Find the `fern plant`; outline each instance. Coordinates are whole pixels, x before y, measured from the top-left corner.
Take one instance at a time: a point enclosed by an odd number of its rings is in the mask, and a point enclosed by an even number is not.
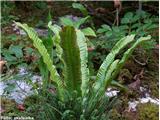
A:
[[[47,67],[50,73],[51,80],[55,83],[56,90],[57,91],[51,94],[53,97],[46,97],[44,104],[40,103],[42,108],[44,108],[39,111],[43,111],[43,118],[40,119],[46,119],[50,120],[54,118],[54,119],[71,120],[69,119],[75,120],[79,119],[80,120],[99,120],[97,119],[104,120],[109,119],[108,115],[114,101],[113,99],[112,101],[105,95],[105,91],[107,87],[112,85],[112,83],[119,85],[116,81],[113,81],[116,77],[120,70],[123,66],[132,53],[136,46],[150,39],[150,36],[142,37],[135,41],[134,39],[135,35],[130,35],[123,38],[118,41],[106,58],[100,67],[95,81],[90,80],[89,71],[87,66],[88,62],[87,58],[88,56],[86,38],[82,31],[72,26],[66,26],[62,28],[56,25],[52,25],[51,22],[48,24],[49,28],[54,32],[52,39],[55,47],[56,46],[57,55],[63,64],[64,66],[63,70],[62,75],[58,74],[55,65],[52,65],[53,61],[47,50],[43,44],[42,41],[34,30],[26,24],[16,23],[19,27],[24,29],[30,38],[33,42],[33,44],[38,50],[42,56],[43,60]],[[131,43],[133,44],[129,49],[125,51],[121,59],[116,59],[116,55],[126,46]],[[50,103],[50,107],[46,108],[48,106],[48,102]],[[47,95],[49,96],[49,91]]]

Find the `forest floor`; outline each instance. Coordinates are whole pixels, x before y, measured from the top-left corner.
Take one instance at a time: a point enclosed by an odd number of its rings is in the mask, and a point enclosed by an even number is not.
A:
[[[113,120],[145,120],[147,115],[148,119],[152,118],[153,120],[157,120],[158,115],[159,95],[159,48],[158,44],[155,48],[149,51],[146,51],[140,47],[135,50],[132,56],[127,62],[117,78],[119,82],[123,84],[129,88],[128,91],[119,91],[113,87],[107,91],[110,96],[115,96],[119,99],[115,108],[112,112],[112,116]],[[14,86],[14,93],[10,93],[10,97],[9,98],[14,100],[11,100],[7,98],[0,99],[2,104],[0,109],[1,113],[14,111],[13,108],[17,106],[20,112],[23,106],[18,106],[23,104],[22,100],[26,97],[23,92],[16,92],[22,90]],[[39,19],[43,20],[45,19],[42,14],[46,13],[46,11],[39,12],[34,11],[34,15],[30,12],[16,13],[16,17],[17,16],[21,17],[20,21],[31,24],[32,25],[36,24]],[[8,38],[6,37],[17,33],[14,29],[13,23],[10,23],[2,29],[2,37],[3,47],[8,49],[9,46],[13,44],[25,44],[30,46],[30,43],[21,43],[21,40],[16,41],[16,43],[13,41],[4,41]],[[1,73],[8,75],[14,73],[22,75],[25,75],[29,73],[29,71],[23,67],[17,68],[12,67],[12,70],[8,70],[5,64]],[[66,7],[58,9],[59,7],[54,11],[57,19],[60,16],[65,15],[71,11],[67,8]],[[32,94],[32,91],[29,85],[22,81],[17,82],[17,86],[21,86],[19,87],[24,89],[23,90],[27,90],[28,95]],[[2,96],[2,94],[9,84],[12,86],[11,83],[15,83],[14,79],[10,78],[12,82],[5,82],[5,81],[0,83],[0,88],[4,89],[0,92]],[[35,72],[32,76],[32,81],[37,82],[37,84],[41,84],[41,76]],[[97,21],[97,28],[103,21]],[[39,26],[44,26],[40,24],[41,22],[39,22]],[[9,88],[7,89],[13,90],[13,89]],[[19,98],[20,95],[23,98]],[[117,91],[116,93],[113,91]],[[58,12],[61,11],[62,13]],[[27,17],[30,16],[31,18]],[[33,70],[36,71],[38,70]]]

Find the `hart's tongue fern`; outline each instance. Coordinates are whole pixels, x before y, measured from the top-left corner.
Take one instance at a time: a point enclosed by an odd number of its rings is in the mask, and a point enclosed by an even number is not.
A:
[[[120,70],[123,66],[132,53],[136,46],[145,41],[150,39],[150,36],[144,37],[139,38],[138,40],[134,40],[135,35],[130,35],[123,38],[118,41],[106,58],[100,67],[99,71],[98,71],[96,79],[93,84],[91,84],[89,74],[89,70],[87,66],[88,56],[86,38],[84,34],[81,30],[76,29],[72,26],[67,26],[62,29],[56,25],[51,25],[51,21],[48,25],[54,34],[52,36],[53,43],[56,48],[57,55],[64,66],[62,76],[59,75],[48,52],[46,48],[43,44],[42,41],[34,30],[26,24],[16,23],[17,25],[25,30],[30,38],[33,42],[33,44],[38,50],[42,57],[45,64],[50,73],[51,80],[54,81],[55,85],[57,89],[54,96],[47,96],[51,93],[46,92],[45,100],[39,108],[41,108],[43,112],[43,117],[50,120],[54,118],[58,120],[60,119],[71,120],[69,119],[76,120],[104,120],[108,119],[108,113],[112,106],[113,106],[114,100],[112,102],[106,95],[105,97],[105,92],[106,88],[114,83],[121,87],[122,85],[117,84],[116,81],[113,81],[116,77]],[[131,47],[126,51],[124,53],[121,59],[116,59],[116,55],[125,47],[131,42],[133,43]]]

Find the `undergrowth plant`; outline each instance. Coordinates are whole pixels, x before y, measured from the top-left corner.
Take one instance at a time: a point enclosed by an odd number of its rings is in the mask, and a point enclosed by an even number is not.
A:
[[[56,48],[56,53],[60,60],[63,65],[63,69],[62,74],[58,73],[56,67],[53,63],[54,59],[52,59],[49,53],[44,45],[42,41],[38,36],[34,29],[30,27],[26,24],[22,24],[17,22],[16,24],[20,27],[24,29],[30,38],[33,42],[34,47],[39,51],[48,70],[50,74],[50,78],[54,84],[53,89],[47,88],[42,91],[46,91],[44,95],[40,92],[32,98],[37,102],[31,102],[32,106],[29,106],[24,113],[28,114],[35,117],[35,119],[52,120],[50,119],[58,120],[62,119],[63,120],[104,120],[109,119],[109,112],[113,105],[115,101],[110,99],[105,94],[105,90],[110,86],[115,85],[119,85],[118,82],[114,81],[117,75],[125,63],[132,53],[135,48],[140,44],[150,39],[150,36],[140,38],[135,41],[135,35],[132,34],[124,37],[118,41],[106,58],[103,62],[99,69],[95,80],[91,80],[88,67],[88,56],[86,38],[84,33],[80,30],[71,26],[66,26],[62,28],[57,25],[52,25],[51,22],[48,24],[49,28],[54,32],[52,37],[53,43]],[[125,51],[121,59],[116,59],[116,57],[122,49],[130,43],[133,43],[128,50]]]
[[[12,69],[14,66],[14,68],[27,67],[27,68],[31,65],[32,67],[33,69],[35,65],[35,64],[30,65],[32,62],[30,61],[34,61],[36,59],[37,53],[36,51],[32,49],[29,45],[30,45],[30,41],[26,40],[26,38],[25,37],[21,37],[13,34],[12,35],[6,36],[7,35],[2,35],[2,40],[1,49],[0,54],[1,52],[1,59],[7,61],[6,68],[7,68],[6,70]],[[7,72],[4,69],[3,73]],[[21,40],[22,38],[23,40],[23,41]]]
[[[93,18],[89,13],[86,7],[87,6],[82,5],[84,4],[78,3],[73,3],[72,6],[74,9],[78,9],[83,15],[84,17],[88,17],[90,19],[88,20],[93,29],[95,30],[95,26],[93,20]]]
[[[1,10],[1,23],[2,27],[6,26],[8,23],[14,20],[18,20],[20,19],[16,16],[12,15],[12,11],[14,10],[15,6],[12,2],[2,1],[1,4],[2,9]]]
[[[138,11],[136,12],[128,12],[123,16],[121,20],[121,24],[118,26],[112,26],[112,27],[105,24],[100,26],[102,27],[98,29],[97,32],[99,39],[100,39],[98,43],[102,48],[106,48],[111,49],[116,42],[121,38],[127,35],[134,34],[136,34],[136,38],[146,36],[152,34],[153,34],[153,30],[157,29],[158,27],[158,17],[144,11]],[[155,39],[159,36],[153,36],[151,41],[148,41],[144,47],[146,49],[150,49],[154,47],[156,39],[155,41]]]
[[[74,9],[78,9],[82,14],[82,16],[80,17],[75,16],[71,15],[63,17],[60,17],[60,23],[63,25],[68,26],[66,25],[73,26],[79,29],[79,28],[83,28],[85,26],[83,25],[82,27],[82,24],[86,23],[91,25],[91,26],[95,31],[95,27],[94,25],[92,16],[90,15],[87,9],[83,4],[79,3],[73,3],[72,6]],[[92,31],[90,30],[94,31],[89,27],[88,28],[84,28],[84,30],[89,29],[91,29],[88,31]]]

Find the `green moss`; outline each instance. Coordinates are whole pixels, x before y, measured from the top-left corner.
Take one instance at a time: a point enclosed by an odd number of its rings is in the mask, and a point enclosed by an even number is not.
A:
[[[121,83],[123,83],[127,81],[130,81],[133,77],[129,70],[127,69],[122,69],[119,74],[118,79]]]
[[[154,97],[158,98],[159,96],[159,72],[158,74],[159,64],[158,66],[159,62],[158,56],[156,52],[157,51],[153,51],[151,55],[148,60],[148,64],[144,74],[144,79],[143,77],[142,83],[143,85],[147,85],[149,89],[151,92],[152,93],[150,93],[152,97]]]
[[[114,108],[111,112],[110,120],[125,120],[119,112],[115,109]]]
[[[158,106],[152,103],[147,103],[145,104],[140,104],[137,106],[138,116],[138,120],[159,120],[158,115],[159,115],[159,111]]]
[[[1,106],[3,110],[4,108],[4,115],[6,113],[10,113],[14,111],[16,109],[16,105],[15,101],[2,97],[0,99]]]
[[[159,97],[159,92],[158,81],[156,84],[153,80],[151,83],[150,81],[150,85],[151,95],[157,98]]]
[[[157,73],[154,71],[148,71],[145,75],[142,82],[143,85],[147,85],[149,89],[151,92],[152,93],[150,93],[152,97],[158,98],[159,96],[159,83],[158,85],[159,81],[158,83],[159,78]]]

